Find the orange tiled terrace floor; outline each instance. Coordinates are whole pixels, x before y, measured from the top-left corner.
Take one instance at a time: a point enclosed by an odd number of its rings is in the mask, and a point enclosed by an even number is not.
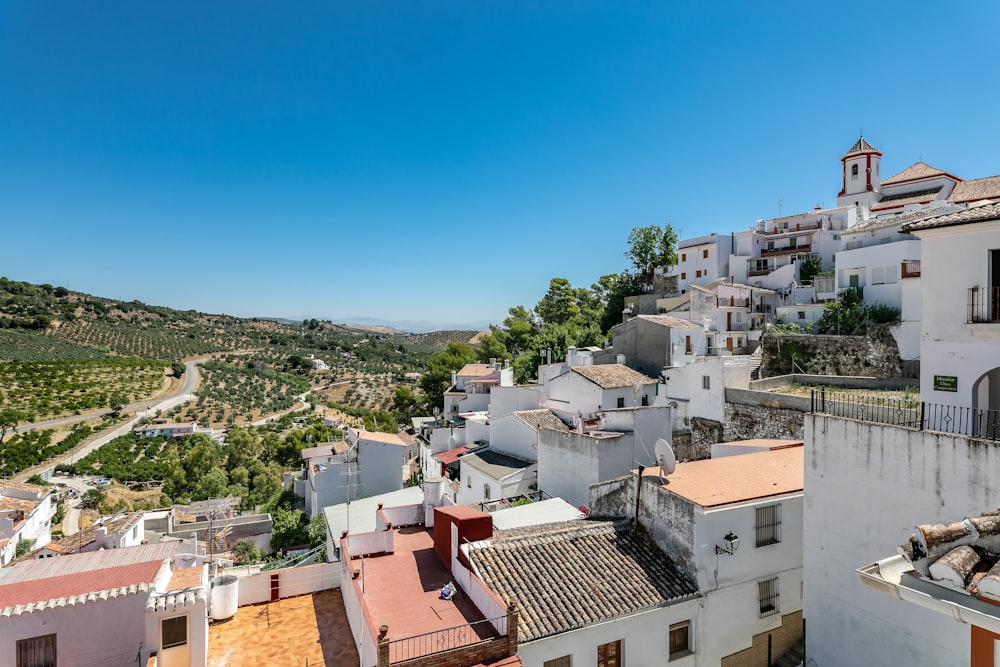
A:
[[[394,531],[394,554],[365,558],[364,563],[365,600],[375,626],[388,625],[388,639],[397,640],[469,624],[484,618],[463,593],[450,600],[440,600],[440,589],[453,578],[435,552],[431,532],[422,528],[404,528]],[[362,569],[358,559],[352,561],[351,569]],[[454,637],[460,644],[469,642]]]
[[[264,604],[241,607],[233,619],[209,626],[208,655],[208,667],[222,667],[260,665],[271,667],[302,667],[307,664],[311,667],[357,667],[359,660],[344,607],[341,590],[335,589]]]

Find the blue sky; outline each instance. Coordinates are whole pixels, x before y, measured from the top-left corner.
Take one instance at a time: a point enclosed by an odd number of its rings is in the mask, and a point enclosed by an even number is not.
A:
[[[379,2],[50,2],[6,0],[0,8],[0,275],[127,300],[246,316],[345,318],[364,315],[445,324],[499,322],[513,304],[533,307],[556,275],[582,287],[627,267],[626,240],[631,227],[671,222],[684,237],[745,229],[761,218],[804,211],[819,203],[833,205],[840,182],[840,158],[860,132],[884,153],[881,170],[888,176],[920,159],[967,179],[1000,173],[994,28],[1000,16],[998,3],[845,3]]]

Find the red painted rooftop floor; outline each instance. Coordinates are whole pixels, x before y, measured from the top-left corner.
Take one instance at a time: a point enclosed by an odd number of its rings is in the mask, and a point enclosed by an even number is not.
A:
[[[432,532],[422,527],[396,529],[394,537],[394,554],[364,558],[365,600],[375,626],[388,625],[388,639],[396,640],[469,624],[485,618],[460,590],[452,600],[440,600],[440,589],[453,579],[434,550]],[[352,568],[360,569],[359,561],[353,561]]]

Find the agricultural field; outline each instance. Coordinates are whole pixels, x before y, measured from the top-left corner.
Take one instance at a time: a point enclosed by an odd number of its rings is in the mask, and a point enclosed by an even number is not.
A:
[[[67,359],[51,361],[0,362],[0,406],[24,411],[39,420],[112,406],[112,397],[120,392],[130,402],[147,398],[163,391],[166,385],[166,365],[162,362],[128,358],[107,358],[103,359]]]
[[[32,431],[13,435],[0,445],[0,476],[5,478],[18,473],[46,460],[69,451],[93,432],[91,426],[86,423],[78,423],[69,432],[60,434],[52,429]]]

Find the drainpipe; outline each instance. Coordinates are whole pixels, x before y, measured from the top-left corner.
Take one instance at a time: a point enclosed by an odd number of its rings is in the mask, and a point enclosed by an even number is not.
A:
[[[638,532],[639,522],[640,497],[641,489],[642,475],[644,470],[644,466],[640,464],[638,469],[637,490],[634,521],[634,529]]]

